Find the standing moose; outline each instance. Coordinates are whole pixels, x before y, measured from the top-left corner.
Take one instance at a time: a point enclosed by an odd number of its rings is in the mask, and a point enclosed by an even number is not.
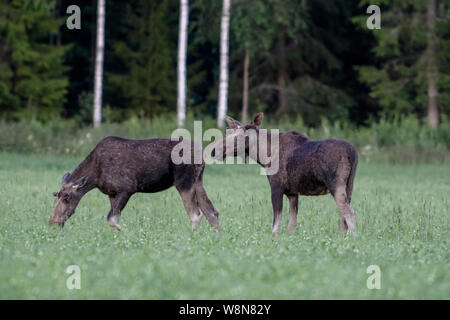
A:
[[[298,202],[298,195],[323,195],[330,192],[334,198],[341,215],[339,222],[340,231],[347,231],[353,234],[356,229],[356,214],[350,206],[354,179],[358,161],[358,154],[355,148],[348,142],[335,139],[330,139],[318,141],[312,141],[303,134],[293,131],[279,133],[278,148],[277,147],[278,170],[274,175],[267,175],[271,189],[271,197],[274,215],[272,232],[275,236],[280,230],[284,194],[289,198],[290,206],[290,215],[288,225],[288,232],[293,233],[297,225]],[[234,157],[238,156],[238,145],[237,140],[245,141],[245,156],[255,157],[255,153],[250,152],[251,148],[260,148],[260,140],[262,136],[267,137],[267,150],[272,150],[270,144],[273,142],[268,131],[267,136],[259,134],[259,128],[263,119],[263,113],[258,113],[250,124],[244,125],[227,115],[226,121],[227,127],[232,132],[227,137],[215,145],[212,155],[215,159],[223,160],[228,156]],[[261,160],[259,149],[254,160],[264,167],[270,167],[270,163]],[[251,130],[256,131],[256,140],[249,139],[249,134]]]
[[[172,149],[181,141],[174,141],[166,139],[131,140],[115,137],[106,137],[98,143],[94,149],[76,169],[72,174],[66,173],[62,180],[61,190],[53,195],[56,197],[56,203],[49,223],[63,225],[74,212],[81,198],[92,189],[97,188],[103,193],[109,196],[111,207],[107,219],[110,226],[121,230],[119,219],[121,212],[132,195],[137,192],[150,193],[160,192],[174,185],[181,196],[185,208],[189,216],[192,230],[198,224],[204,214],[211,225],[220,231],[218,219],[219,214],[210,201],[203,186],[202,178],[205,166],[204,160],[197,164],[191,163],[174,164],[171,159]],[[193,143],[185,140],[184,142],[191,146],[192,150],[200,147]]]

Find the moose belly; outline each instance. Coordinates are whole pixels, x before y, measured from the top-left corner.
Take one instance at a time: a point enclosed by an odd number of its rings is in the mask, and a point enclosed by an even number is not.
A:
[[[311,196],[318,195],[324,195],[329,193],[329,190],[325,184],[319,181],[315,180],[308,180],[300,183],[298,187],[298,193],[301,195]]]
[[[170,173],[166,172],[166,173],[155,174],[155,173],[149,175],[141,176],[138,181],[137,188],[137,192],[149,193],[153,193],[162,191],[167,189],[173,186],[173,177]]]

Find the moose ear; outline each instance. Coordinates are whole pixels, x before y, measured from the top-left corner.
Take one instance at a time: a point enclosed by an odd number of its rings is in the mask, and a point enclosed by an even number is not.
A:
[[[86,185],[87,181],[87,178],[86,177],[82,177],[80,178],[76,181],[74,183],[72,187],[74,189],[78,190]]]
[[[254,118],[252,122],[252,125],[254,125],[258,127],[262,124],[263,119],[264,115],[261,111],[260,113],[257,114]]]
[[[225,120],[227,129],[237,129],[243,127],[243,125],[238,121],[227,115]]]
[[[69,173],[67,173],[63,176],[61,184],[63,185],[68,182],[69,178],[70,180],[71,174]]]

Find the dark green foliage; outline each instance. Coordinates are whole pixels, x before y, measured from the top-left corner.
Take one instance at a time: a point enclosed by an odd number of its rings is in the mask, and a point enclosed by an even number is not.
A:
[[[95,50],[96,12],[96,0],[80,0],[76,1],[70,0],[57,0],[57,6],[59,14],[64,19],[59,30],[62,44],[70,43],[72,48],[66,53],[65,62],[70,68],[67,74],[69,78],[69,82],[66,103],[61,111],[61,115],[66,118],[70,118],[75,117],[87,124],[92,122],[92,106],[87,106],[85,96],[93,93]],[[81,12],[81,30],[69,30],[65,25],[65,19],[70,16],[66,12],[66,8],[73,4],[79,5]],[[110,11],[116,11],[110,9],[111,1],[106,1],[106,10],[107,20],[106,27],[109,26]],[[107,40],[106,45],[106,54],[108,53],[109,43]],[[112,26],[116,25],[113,22]]]
[[[239,115],[241,110],[243,66],[245,50],[250,50],[250,112],[265,111],[279,118],[301,117],[310,125],[317,125],[325,113],[333,120],[346,120],[349,116],[359,123],[372,111],[365,87],[361,88],[353,68],[354,63],[367,63],[370,52],[364,32],[357,30],[350,20],[358,9],[356,1],[281,1],[277,0],[265,1],[248,0],[232,2],[230,33],[230,76],[229,109],[231,114]],[[215,59],[213,63],[218,64],[218,41],[220,22],[220,2],[197,1],[194,5],[192,52],[193,60],[191,70],[196,69],[187,79],[196,83],[212,78],[215,82],[213,86],[208,82],[210,89],[202,102],[208,106],[207,110],[214,109],[217,97],[217,70],[207,70],[204,56],[197,58],[197,53],[203,48],[208,48],[207,53]],[[358,103],[365,104],[363,112],[356,108]],[[201,84],[189,87],[196,91]],[[215,28],[216,32],[211,32],[211,25]]]
[[[57,44],[58,29],[63,20],[55,15],[55,1],[39,0],[35,1],[15,0],[16,1],[0,1],[0,111],[10,118],[31,118],[46,121],[52,116],[59,113],[66,99],[68,80],[65,74],[68,68],[64,63],[64,57],[69,47]]]
[[[385,0],[379,1],[357,0],[233,0],[231,8],[230,53],[229,114],[237,116],[241,115],[244,58],[246,50],[250,56],[249,79],[249,113],[263,111],[276,120],[299,118],[308,126],[319,126],[324,116],[331,122],[350,122],[358,125],[367,125],[385,116],[393,118],[414,113],[420,120],[426,116],[427,95],[424,55],[426,44],[425,14],[427,1],[423,0]],[[86,125],[91,123],[96,31],[96,0],[75,1],[81,10],[81,30],[68,30],[65,25],[67,7],[73,3],[68,0],[16,0],[12,1],[0,0],[0,117],[8,119],[36,119],[42,122],[61,116]],[[134,0],[130,1],[107,0],[106,4],[104,80],[103,96],[104,122],[120,122],[133,116],[150,118],[175,112],[179,1]],[[215,117],[217,105],[220,24],[222,1],[197,0],[190,1],[187,68],[187,109],[198,118]],[[436,40],[438,72],[438,105],[442,123],[450,114],[450,2],[437,0]],[[369,4],[380,4],[382,30],[366,30],[367,17],[366,10]]]
[[[124,20],[122,33],[124,37],[120,39],[112,39],[111,44],[121,66],[117,72],[107,72],[107,79],[110,89],[121,93],[128,111],[139,112],[147,117],[165,112],[174,107],[176,93],[174,84],[176,78],[175,71],[176,43],[177,29],[172,27],[177,25],[177,18],[173,13],[178,7],[173,5],[174,1],[140,0],[129,2],[125,8]]]
[[[427,1],[421,0],[372,1],[366,0],[361,1],[361,7],[365,8],[370,4],[381,4],[382,26],[380,30],[367,30],[376,37],[377,44],[371,49],[377,58],[372,65],[358,67],[360,80],[370,86],[370,96],[376,99],[386,114],[391,116],[406,115],[414,113],[422,117],[426,115],[427,97],[427,79],[426,75],[427,69],[426,56],[427,34],[426,21]],[[450,101],[448,93],[450,73],[449,39],[450,35],[450,4],[445,1],[438,1],[436,28],[436,35],[438,62],[438,79],[440,96],[439,103],[442,112],[449,114],[450,109]],[[354,19],[365,30],[366,16],[361,16]]]
[[[437,26],[437,32],[439,36],[437,40],[437,44],[439,49],[438,58],[440,73],[438,81],[439,99],[439,104],[442,112],[450,116],[450,44],[450,1],[442,1],[442,2],[438,9],[441,18],[439,20]]]

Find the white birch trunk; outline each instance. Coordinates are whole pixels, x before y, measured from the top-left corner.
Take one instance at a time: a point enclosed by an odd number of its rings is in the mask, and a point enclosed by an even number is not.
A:
[[[187,41],[188,20],[188,16],[189,4],[188,0],[180,0],[180,15],[179,24],[178,59],[178,86],[177,109],[177,113],[178,127],[183,127],[185,122],[186,114],[186,63]]]
[[[437,79],[438,75],[437,71],[436,58],[435,31],[436,13],[436,0],[428,0],[427,15],[427,47],[426,51],[427,65],[428,99],[428,109],[427,111],[429,124],[433,129],[437,129],[439,124],[438,98]]]
[[[243,94],[242,115],[242,123],[247,123],[248,111],[248,92],[249,84],[248,82],[249,78],[249,65],[250,61],[249,50],[250,49],[246,48],[245,53],[244,63],[243,82]]]
[[[103,76],[104,45],[105,2],[105,0],[97,0],[97,23],[96,50],[95,73],[94,96],[94,102],[93,119],[94,127],[99,127],[101,123],[102,113],[102,98]]]
[[[230,12],[231,0],[223,0],[223,5],[221,23],[221,32],[220,55],[220,75],[218,107],[218,115],[217,122],[219,128],[223,127],[227,109],[228,80],[228,55],[229,33]]]

